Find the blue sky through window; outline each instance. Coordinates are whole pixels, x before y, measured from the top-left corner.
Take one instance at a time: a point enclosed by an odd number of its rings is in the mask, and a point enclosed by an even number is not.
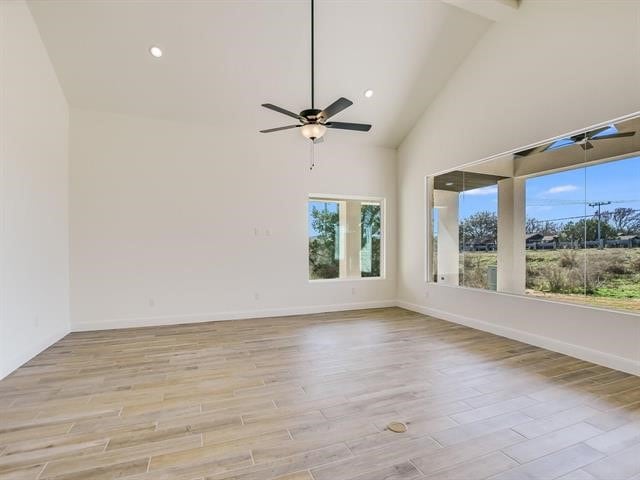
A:
[[[640,209],[640,156],[630,158],[531,178],[526,181],[526,215],[541,220],[548,220],[564,222],[594,215],[594,209],[586,204],[601,201],[609,201],[613,203],[602,208],[609,210],[622,207]],[[465,192],[460,201],[460,218],[464,219],[480,211],[497,211],[497,186],[492,186]]]
[[[623,160],[610,162],[528,179],[526,184],[527,192],[526,200],[527,210],[527,217],[534,217],[540,220],[550,220],[564,222],[576,219],[570,217],[592,216],[596,211],[587,204],[606,200],[613,203],[602,208],[612,211],[616,208],[627,208],[640,209],[640,157],[633,157]]]
[[[611,125],[605,130],[592,137],[593,138],[597,138],[601,136],[610,135],[614,134],[618,132],[618,130],[615,126]]]
[[[563,138],[554,142],[548,147],[545,149],[551,151],[551,150],[555,150],[566,146],[572,145],[575,143],[573,139],[567,138]]]

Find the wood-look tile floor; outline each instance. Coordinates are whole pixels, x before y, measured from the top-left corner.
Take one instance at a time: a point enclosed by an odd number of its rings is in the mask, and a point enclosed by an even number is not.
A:
[[[332,480],[487,479],[640,480],[640,378],[504,338],[396,308],[316,315],[70,334],[0,382],[0,478],[5,479],[266,480]],[[384,429],[392,419],[408,423],[408,432],[399,435]]]

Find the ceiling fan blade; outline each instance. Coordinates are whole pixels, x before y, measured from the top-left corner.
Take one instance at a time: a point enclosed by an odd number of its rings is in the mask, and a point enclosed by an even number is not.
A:
[[[260,130],[260,133],[269,133],[273,132],[278,131],[295,128],[301,127],[301,125],[288,125],[290,126],[278,127],[264,130]]]
[[[591,139],[594,140],[609,139],[614,138],[627,137],[634,136],[636,132],[634,131],[632,132],[624,132],[606,135],[602,135]]]
[[[591,139],[600,133],[602,133],[612,127],[608,126],[605,126],[607,127],[602,127],[589,132],[587,132],[584,134],[582,134],[583,137],[586,136],[586,138],[590,140]]]
[[[323,118],[324,121],[328,120],[328,119],[347,108],[353,104],[353,102],[343,97],[341,97],[323,110],[318,116]]]
[[[266,103],[268,104],[262,104],[262,106],[268,109],[270,109],[280,113],[284,114],[302,121],[305,121],[304,117],[277,106],[270,104]]]
[[[325,124],[326,128],[330,128],[360,131],[366,132],[370,130],[372,126],[368,124],[351,123],[345,122],[330,122]]]

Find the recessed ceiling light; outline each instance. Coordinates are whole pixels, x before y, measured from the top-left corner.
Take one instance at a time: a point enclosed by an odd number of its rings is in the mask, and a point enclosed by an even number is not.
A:
[[[152,56],[156,58],[160,58],[161,57],[163,53],[161,49],[157,46],[154,46],[150,47],[149,51]]]
[[[369,89],[368,89],[364,92],[364,96],[367,98],[371,98],[373,95],[373,90]]]

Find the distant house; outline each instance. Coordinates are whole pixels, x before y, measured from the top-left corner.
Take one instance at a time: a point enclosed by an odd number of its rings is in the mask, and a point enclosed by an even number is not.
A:
[[[557,235],[544,235],[541,242],[542,243],[544,248],[554,248],[554,249],[559,247],[559,236]]]
[[[525,235],[525,239],[526,243],[528,244],[537,242],[542,241],[543,237],[544,236],[540,233],[533,233]]]
[[[532,233],[525,236],[526,248],[533,249],[555,249],[559,247],[559,239],[558,235],[544,235],[541,233]]]
[[[623,241],[627,241],[640,240],[640,235],[630,234],[632,235],[618,235],[617,239]]]
[[[461,243],[461,250],[468,251],[497,251],[497,246],[495,240],[491,238],[485,238],[478,241],[467,243],[463,245]]]
[[[630,234],[626,235],[618,235],[615,239],[607,240],[606,245],[609,247],[619,247],[632,248],[635,246],[640,246],[640,235],[634,234]]]

